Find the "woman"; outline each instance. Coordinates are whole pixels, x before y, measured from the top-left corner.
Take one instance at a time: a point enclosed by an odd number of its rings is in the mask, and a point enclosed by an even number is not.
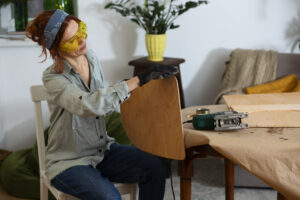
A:
[[[143,73],[126,81],[121,81],[109,87],[103,87],[103,77],[100,65],[94,53],[86,48],[86,41],[87,33],[85,24],[79,19],[60,10],[44,11],[28,24],[26,31],[27,36],[42,47],[42,51],[47,58],[47,48],[55,63],[43,72],[43,83],[50,98],[48,102],[50,113],[50,133],[46,153],[47,176],[53,186],[59,190],[82,199],[92,200],[121,199],[120,194],[111,182],[128,183],[139,183],[139,200],[162,200],[164,195],[165,182],[167,170],[162,158],[157,157],[141,151],[134,147],[119,145],[111,138],[106,135],[104,116],[115,109],[130,96],[130,92],[136,88],[148,82],[159,75],[168,77],[177,73],[177,68],[170,66],[151,67]]]

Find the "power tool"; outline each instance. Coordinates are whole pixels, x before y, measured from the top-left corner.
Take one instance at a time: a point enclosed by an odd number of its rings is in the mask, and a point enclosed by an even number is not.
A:
[[[248,128],[248,124],[246,124],[242,123],[242,119],[248,117],[248,113],[239,113],[235,111],[226,111],[222,112],[219,112],[207,114],[197,114],[193,115],[193,119],[186,122],[187,123],[191,122],[196,130],[207,130],[224,131],[228,131],[241,129]]]

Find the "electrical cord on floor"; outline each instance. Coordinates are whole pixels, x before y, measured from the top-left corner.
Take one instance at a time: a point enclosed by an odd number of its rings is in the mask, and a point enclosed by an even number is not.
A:
[[[171,188],[172,189],[173,199],[175,200],[175,195],[173,185],[172,171],[172,160],[170,160],[170,164],[169,168],[170,172]]]

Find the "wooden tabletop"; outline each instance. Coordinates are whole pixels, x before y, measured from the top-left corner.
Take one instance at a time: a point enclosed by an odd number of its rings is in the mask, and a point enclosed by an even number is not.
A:
[[[150,63],[151,64],[155,64],[168,65],[174,65],[179,66],[180,64],[185,62],[185,60],[181,58],[174,58],[168,57],[164,57],[164,60],[159,62],[153,62],[148,60],[147,57],[142,57],[137,59],[136,59],[129,62],[129,65],[137,66],[142,67],[148,67]]]

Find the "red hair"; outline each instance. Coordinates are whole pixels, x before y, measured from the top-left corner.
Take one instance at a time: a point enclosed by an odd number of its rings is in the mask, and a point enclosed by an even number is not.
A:
[[[52,10],[48,11],[43,11],[39,14],[37,16],[34,20],[30,21],[27,26],[25,32],[26,32],[26,36],[35,42],[37,42],[42,48],[42,52],[40,56],[45,55],[45,59],[40,62],[45,62],[47,59],[47,54],[44,37],[44,30],[50,18],[55,11],[56,10]],[[62,73],[64,69],[64,67],[63,58],[60,50],[59,49],[59,45],[60,43],[66,28],[71,20],[74,20],[79,23],[81,20],[74,16],[70,15],[68,15],[61,26],[60,30],[59,30],[53,43],[49,51],[52,58],[55,62],[54,70],[58,73]]]

